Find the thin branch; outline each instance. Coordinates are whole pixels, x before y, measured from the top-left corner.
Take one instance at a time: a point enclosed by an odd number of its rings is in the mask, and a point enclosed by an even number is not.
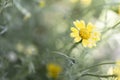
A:
[[[68,51],[67,53],[70,54],[70,53],[78,44],[82,42],[82,39],[80,42],[76,43],[74,43]]]
[[[108,28],[102,32],[104,34],[108,31],[117,27],[120,23],[120,22],[119,20],[116,24],[111,27]]]
[[[67,59],[73,64],[75,63],[75,59],[66,55],[66,54],[61,52],[55,51],[52,52],[55,53],[56,53],[66,58]]]
[[[115,64],[117,62],[104,62],[106,63],[95,64],[97,65],[90,66],[79,71],[82,72],[86,70],[93,69],[91,68],[97,67],[103,65],[111,64]]]
[[[0,26],[1,32],[0,30],[0,35],[5,34],[3,33],[7,32],[8,28],[6,27]]]
[[[100,77],[104,78],[113,77],[118,77],[115,75],[100,75],[88,73],[87,74],[83,74],[81,75],[82,77],[87,76]]]

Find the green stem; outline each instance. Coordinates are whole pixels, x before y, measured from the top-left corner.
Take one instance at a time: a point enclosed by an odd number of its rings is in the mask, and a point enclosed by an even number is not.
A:
[[[82,39],[80,42],[76,43],[74,43],[68,51],[67,53],[70,54],[70,53],[78,44],[82,42]]]
[[[84,77],[82,76],[87,76],[100,77],[104,78],[113,77],[118,77],[115,75],[100,75],[88,73],[87,74],[83,74],[80,76]]]
[[[73,58],[69,56],[64,53],[56,51],[51,52],[54,53],[56,53],[66,58],[67,59],[73,64],[75,63],[74,58]]]
[[[111,27],[108,28],[102,32],[104,34],[108,31],[117,27],[120,23],[120,22],[119,20],[116,24]]]
[[[95,64],[97,65],[90,66],[79,71],[81,72],[91,69],[98,66],[110,64],[115,64],[117,62],[104,62],[106,63]]]

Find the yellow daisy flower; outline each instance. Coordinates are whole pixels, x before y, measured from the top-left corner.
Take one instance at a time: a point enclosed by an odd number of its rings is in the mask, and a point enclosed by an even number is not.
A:
[[[117,62],[115,67],[113,69],[113,75],[114,73],[117,77],[116,76],[115,80],[120,80],[120,63],[118,62]]]
[[[120,66],[116,66],[115,68],[114,66],[113,73],[114,74],[118,77],[116,77],[115,80],[120,80]]]
[[[82,19],[81,21],[77,20],[72,23],[76,26],[74,27],[72,27],[71,30],[72,31],[70,35],[70,36],[74,38],[74,42],[78,42],[82,41],[83,46],[86,47],[93,48],[91,47],[96,46],[96,42],[100,40],[100,35],[102,34],[98,33],[100,32],[94,31],[95,27],[92,23],[88,23],[86,27],[85,28],[85,23]]]
[[[120,61],[116,61],[116,66],[112,68],[111,67],[111,72],[108,74],[112,75],[116,75],[117,76],[113,79],[116,80],[120,80]]]
[[[59,65],[51,63],[47,65],[47,68],[48,76],[52,78],[58,78],[59,74],[61,73],[62,69]]]

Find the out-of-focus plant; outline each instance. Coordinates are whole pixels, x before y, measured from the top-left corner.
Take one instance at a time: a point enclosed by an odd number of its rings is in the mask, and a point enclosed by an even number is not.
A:
[[[47,71],[48,77],[50,77],[54,79],[57,79],[62,70],[62,69],[59,65],[51,63],[50,63],[48,64],[47,65]]]

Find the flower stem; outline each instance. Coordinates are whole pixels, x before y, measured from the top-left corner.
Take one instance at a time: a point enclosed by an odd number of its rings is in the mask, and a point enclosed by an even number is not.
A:
[[[73,44],[70,48],[67,53],[70,54],[70,53],[78,44],[82,42],[82,39],[80,42],[76,43]]]
[[[116,24],[111,27],[108,28],[102,32],[104,34],[108,31],[117,27],[120,23],[120,22],[119,20]]]
[[[95,67],[97,67],[103,65],[111,64],[115,64],[117,62],[103,62],[105,63],[101,63],[91,66],[90,66],[79,71],[81,72],[91,69]]]
[[[100,75],[89,73],[84,74],[80,75],[83,77],[83,76],[87,76],[100,77],[105,78],[112,77],[116,77],[116,75]]]
[[[74,58],[73,58],[69,56],[64,53],[56,51],[51,52],[54,53],[56,53],[64,57],[72,63],[70,64],[74,64],[75,62]]]

